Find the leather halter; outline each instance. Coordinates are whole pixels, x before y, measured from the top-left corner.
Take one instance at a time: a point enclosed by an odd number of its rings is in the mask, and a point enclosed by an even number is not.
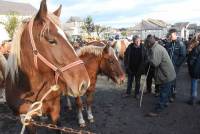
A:
[[[39,58],[41,61],[54,71],[55,71],[55,79],[56,85],[58,80],[58,79],[60,75],[61,74],[65,71],[71,68],[80,64],[84,64],[85,63],[81,60],[78,60],[67,65],[61,68],[56,67],[56,66],[51,63],[43,56],[39,53],[36,47],[35,42],[33,38],[32,29],[33,28],[34,16],[30,21],[28,25],[30,38],[33,51],[34,59],[34,64],[37,70],[38,68],[37,59]],[[54,22],[52,21],[51,21],[52,23]],[[50,17],[49,19],[51,20]]]

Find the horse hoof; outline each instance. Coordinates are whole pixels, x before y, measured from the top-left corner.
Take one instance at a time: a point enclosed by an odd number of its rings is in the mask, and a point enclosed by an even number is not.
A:
[[[90,119],[89,121],[90,123],[94,123],[94,119]]]
[[[82,128],[86,127],[86,125],[87,124],[83,123],[81,124],[80,125],[81,129]]]

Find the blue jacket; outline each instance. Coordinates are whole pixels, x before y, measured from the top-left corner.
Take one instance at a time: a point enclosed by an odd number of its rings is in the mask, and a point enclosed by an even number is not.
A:
[[[170,59],[171,59],[175,69],[177,71],[181,65],[184,61],[186,56],[186,47],[182,41],[179,41],[177,40],[173,42],[167,42],[165,46],[166,49],[170,57]]]
[[[193,48],[193,50],[189,53],[187,61],[188,63],[189,73],[191,77],[192,78],[196,79],[200,79],[200,45],[196,46],[198,47]]]

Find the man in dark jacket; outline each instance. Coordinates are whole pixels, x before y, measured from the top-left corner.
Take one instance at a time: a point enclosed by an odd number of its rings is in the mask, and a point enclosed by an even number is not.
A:
[[[124,64],[126,71],[128,75],[127,91],[126,92],[123,96],[123,97],[127,97],[130,96],[132,87],[132,84],[135,77],[135,98],[137,99],[139,98],[140,84],[141,75],[144,73],[145,73],[145,66],[147,62],[146,50],[145,49],[143,45],[141,45],[141,42],[139,36],[134,36],[132,40],[133,42],[128,47],[125,52],[124,60]]]
[[[171,83],[176,77],[174,67],[167,52],[165,48],[156,42],[154,36],[150,35],[148,35],[146,40],[145,43],[148,48],[147,53],[148,51],[148,58],[151,65],[155,67],[155,84],[157,84],[159,85],[160,93],[159,101],[155,108],[152,112],[147,115],[151,116],[158,116],[160,112],[164,110],[165,106],[166,107],[169,100],[168,96],[169,96],[170,91]]]
[[[183,42],[177,39],[177,33],[176,29],[170,29],[168,33],[169,38],[169,42],[166,43],[165,46],[166,49],[174,66],[175,72],[176,70],[176,74],[177,74],[181,65],[184,61],[186,56],[186,47],[183,43]],[[172,83],[170,95],[169,98],[170,96],[170,101],[173,102],[176,94],[176,81],[175,79],[173,83]]]

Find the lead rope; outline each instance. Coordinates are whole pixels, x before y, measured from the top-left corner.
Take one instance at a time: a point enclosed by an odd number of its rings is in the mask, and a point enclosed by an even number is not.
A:
[[[28,111],[25,115],[20,115],[22,124],[23,124],[23,126],[20,134],[24,134],[25,130],[25,128],[28,124],[29,126],[29,124],[32,119],[32,117],[33,115],[42,116],[42,105],[44,100],[52,91],[55,92],[59,90],[59,86],[57,84],[52,86],[51,85],[50,91],[49,89],[47,93],[45,93],[45,94],[40,101],[37,101],[33,103],[30,107]]]

